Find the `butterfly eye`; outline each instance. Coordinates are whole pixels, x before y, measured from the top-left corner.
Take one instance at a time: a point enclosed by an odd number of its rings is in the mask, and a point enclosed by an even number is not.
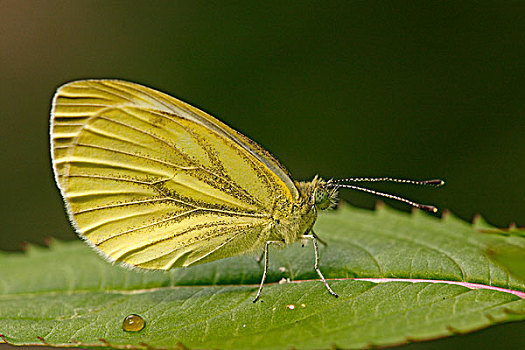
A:
[[[314,203],[317,208],[322,210],[327,209],[330,205],[329,191],[325,188],[315,188],[313,192],[313,197]]]

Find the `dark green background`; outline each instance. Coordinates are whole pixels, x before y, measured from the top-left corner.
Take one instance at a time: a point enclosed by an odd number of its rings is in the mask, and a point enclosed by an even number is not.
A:
[[[0,1],[0,140],[1,164],[0,180],[2,198],[0,248],[15,249],[21,241],[42,242],[45,236],[74,239],[51,175],[48,141],[48,121],[50,101],[56,87],[68,81],[85,78],[118,78],[134,81],[165,91],[209,112],[265,146],[289,169],[296,179],[308,179],[318,172],[325,177],[388,176],[415,178],[445,177],[447,184],[443,189],[417,189],[396,185],[375,187],[448,209],[468,221],[478,212],[494,225],[507,226],[512,222],[525,226],[525,148],[522,142],[525,131],[525,9],[524,2],[283,2],[210,2]],[[464,338],[407,346],[411,349],[433,349],[442,346],[465,348],[465,343],[482,348],[506,341],[517,345],[517,334],[525,332],[524,323],[499,327]],[[377,199],[365,194],[346,191],[340,196],[354,204],[372,208]]]

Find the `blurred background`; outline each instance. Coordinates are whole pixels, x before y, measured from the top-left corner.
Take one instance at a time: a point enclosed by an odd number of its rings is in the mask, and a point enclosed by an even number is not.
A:
[[[420,188],[393,184],[373,187],[446,209],[469,222],[478,212],[492,224],[505,228],[512,222],[525,227],[525,36],[525,2],[346,2],[220,2],[176,1],[34,1],[0,0],[0,98],[1,210],[0,249],[16,251],[24,240],[42,245],[46,236],[75,240],[53,180],[49,159],[48,123],[51,97],[58,86],[70,80],[89,78],[117,78],[133,81],[164,91],[205,110],[256,141],[274,154],[299,181],[319,174],[326,177],[389,176],[421,179],[441,177],[448,181],[442,189]],[[497,344],[518,344],[525,330],[523,323],[503,325],[470,335],[402,347],[407,349],[474,348],[487,350]],[[377,199],[363,193],[344,191],[340,196],[355,205],[372,209]],[[408,207],[388,201],[389,205],[408,211]]]

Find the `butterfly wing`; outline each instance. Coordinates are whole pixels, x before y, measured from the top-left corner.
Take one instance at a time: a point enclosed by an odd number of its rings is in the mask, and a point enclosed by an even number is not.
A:
[[[51,116],[51,152],[56,181],[66,204],[69,216],[79,235],[110,260],[134,266],[153,269],[168,269],[175,266],[185,266],[218,259],[252,250],[266,239],[272,214],[276,209],[289,208],[299,195],[294,183],[282,165],[266,151],[249,139],[207,114],[170,96],[134,83],[112,80],[87,80],[72,82],[59,88],[54,98]]]

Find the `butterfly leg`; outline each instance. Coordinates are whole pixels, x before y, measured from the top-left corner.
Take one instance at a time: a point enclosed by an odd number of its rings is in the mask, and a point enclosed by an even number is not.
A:
[[[328,290],[333,296],[338,297],[338,296],[330,287],[326,281],[319,268],[318,267],[318,262],[319,258],[318,249],[317,239],[314,233],[311,235],[303,235],[301,238],[307,239],[311,239],[313,243],[315,256],[315,262],[314,267],[319,276],[324,284]]]
[[[315,234],[313,230],[310,230],[311,234],[315,237],[316,240],[326,247],[327,246],[329,245],[323,240]]]
[[[263,274],[258,291],[255,298],[254,297],[253,303],[255,303],[259,298],[266,278],[269,262],[268,249],[269,245],[273,243],[279,244],[283,243],[280,241],[267,241],[265,245],[264,252],[263,251],[264,261],[264,269]]]

